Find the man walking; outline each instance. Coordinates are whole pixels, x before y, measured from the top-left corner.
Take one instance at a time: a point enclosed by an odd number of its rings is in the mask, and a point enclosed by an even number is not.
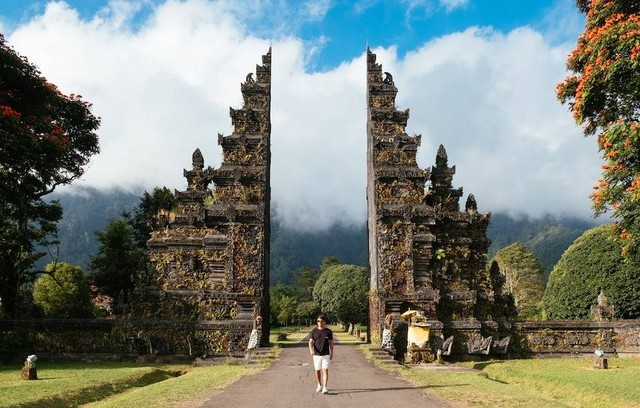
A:
[[[312,330],[309,335],[309,351],[313,358],[314,366],[316,374],[317,384],[316,392],[328,393],[327,386],[329,373],[328,372],[329,364],[333,357],[334,344],[332,331],[326,327],[326,317],[320,314],[317,318],[317,327]]]

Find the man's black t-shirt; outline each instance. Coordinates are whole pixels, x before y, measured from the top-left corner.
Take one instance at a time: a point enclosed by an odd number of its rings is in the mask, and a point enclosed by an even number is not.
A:
[[[310,338],[313,339],[313,347],[315,355],[330,355],[330,340],[333,340],[333,335],[331,330],[327,328],[321,329],[316,327],[312,330],[310,334]]]

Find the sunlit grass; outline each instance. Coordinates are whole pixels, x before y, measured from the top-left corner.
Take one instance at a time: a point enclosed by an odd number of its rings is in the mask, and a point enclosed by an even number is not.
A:
[[[169,403],[195,398],[242,376],[258,371],[261,367],[249,367],[242,365],[225,365],[205,367],[195,367],[188,365],[156,365],[106,362],[90,363],[38,363],[38,380],[27,381],[20,378],[20,366],[0,366],[0,406],[5,407],[67,407],[76,406],[118,395],[105,401],[103,406],[134,406],[138,407],[155,406],[164,406]]]
[[[241,365],[221,365],[196,368],[179,377],[146,386],[142,388],[129,390],[101,401],[100,401],[85,406],[96,408],[149,407],[160,407],[173,406],[180,403],[184,406],[192,406],[209,398],[211,394],[245,375],[256,373],[260,369]]]
[[[640,407],[640,359],[609,358],[609,369],[605,370],[593,368],[593,358],[566,358],[557,359],[494,360],[482,363],[465,363],[458,366],[477,369],[464,371],[456,370],[427,370],[397,366],[391,367],[377,364],[385,369],[394,371],[416,384],[427,386],[428,392],[452,402],[471,407],[591,407]],[[362,346],[363,351],[371,358],[366,346]]]

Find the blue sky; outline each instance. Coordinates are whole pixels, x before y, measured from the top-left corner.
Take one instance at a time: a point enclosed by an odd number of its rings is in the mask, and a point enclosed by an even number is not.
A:
[[[430,39],[466,29],[471,26],[491,27],[497,31],[508,32],[519,27],[528,26],[547,34],[553,42],[574,40],[580,27],[576,24],[581,18],[572,1],[542,0],[527,1],[523,0],[417,0],[395,1],[371,0],[349,1],[345,0],[283,1],[241,1],[251,11],[243,17],[247,22],[247,29],[257,36],[269,37],[287,35],[298,36],[315,45],[322,44],[321,49],[311,61],[311,69],[329,69],[344,61],[361,54],[366,45],[388,47],[396,47],[400,56],[420,46]],[[2,0],[1,20],[10,28],[27,21],[44,12],[48,0]],[[106,0],[64,0],[85,19],[90,19],[101,12],[110,2]],[[165,0],[123,1],[136,6],[137,10],[132,22],[134,27],[144,22],[155,7]],[[557,32],[557,18],[569,23],[565,31]],[[568,13],[562,17],[558,13]]]
[[[15,49],[39,66],[44,75],[67,93],[81,94],[94,105],[94,112],[103,119],[100,134],[101,151],[75,186],[120,187],[141,190],[161,185],[183,190],[182,168],[189,167],[192,150],[199,146],[209,166],[218,166],[222,157],[215,135],[232,131],[227,109],[241,105],[240,83],[270,46],[273,50],[272,119],[272,188],[275,205],[290,224],[322,228],[334,222],[363,222],[366,215],[365,197],[366,167],[365,46],[371,46],[384,70],[391,72],[398,87],[397,107],[411,110],[407,133],[423,135],[418,162],[423,169],[432,165],[439,144],[444,144],[457,171],[453,184],[476,196],[481,211],[505,211],[535,215],[549,213],[591,217],[589,194],[598,177],[600,161],[594,140],[583,138],[566,107],[556,102],[554,86],[566,76],[565,61],[583,27],[583,17],[577,12],[574,0],[356,0],[271,1],[191,0],[90,0],[46,1],[0,0],[0,30]]]

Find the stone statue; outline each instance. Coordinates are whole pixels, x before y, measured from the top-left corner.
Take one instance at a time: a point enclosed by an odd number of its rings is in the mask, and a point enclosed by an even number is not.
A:
[[[392,325],[393,317],[390,313],[385,316],[381,344],[381,348],[389,350],[393,349],[392,332]]]
[[[262,330],[262,316],[257,316],[254,321],[247,348],[247,352],[258,348],[259,347]]]
[[[479,334],[475,334],[467,343],[468,354],[481,354],[488,355],[491,349],[493,341],[493,337],[491,336],[485,338]]]
[[[597,298],[597,305],[591,307],[591,313],[592,317],[599,321],[604,321],[611,320],[613,316],[614,312],[614,307],[608,304],[608,300],[604,293],[602,288]]]
[[[508,336],[500,340],[496,338],[493,342],[492,347],[492,349],[493,353],[498,354],[506,354],[508,351],[509,343],[510,345],[511,336]]]

